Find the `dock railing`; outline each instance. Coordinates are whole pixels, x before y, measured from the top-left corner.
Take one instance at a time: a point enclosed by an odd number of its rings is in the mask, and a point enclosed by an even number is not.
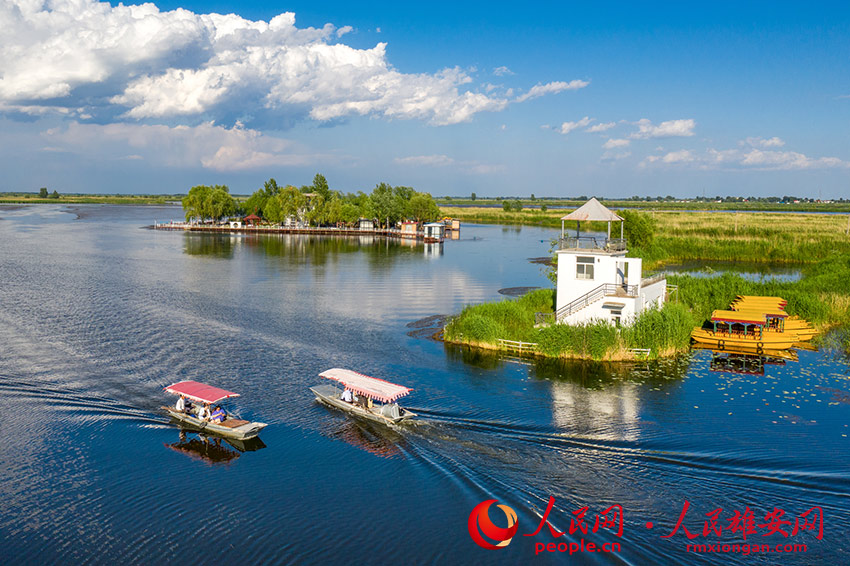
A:
[[[534,353],[536,351],[538,344],[534,343],[502,339],[498,339],[498,344],[501,349],[519,354]]]

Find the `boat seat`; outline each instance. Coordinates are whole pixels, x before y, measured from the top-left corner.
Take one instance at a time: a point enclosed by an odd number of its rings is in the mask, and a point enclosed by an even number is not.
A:
[[[249,423],[249,421],[229,418],[219,424],[226,427],[231,428],[235,428]]]

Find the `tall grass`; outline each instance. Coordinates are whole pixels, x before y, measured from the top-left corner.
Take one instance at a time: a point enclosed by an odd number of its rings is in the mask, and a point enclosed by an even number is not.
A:
[[[536,337],[534,326],[536,312],[554,312],[554,291],[550,289],[542,289],[530,292],[518,299],[468,306],[445,327],[444,334],[446,339],[452,341],[495,344],[498,339],[503,339],[534,342]]]
[[[850,255],[850,238],[847,234],[848,215],[833,215],[797,213],[793,214],[754,212],[741,213],[727,212],[651,211],[658,227],[653,243],[646,250],[630,246],[630,256],[643,258],[647,269],[669,262],[696,260],[738,261],[766,263],[816,263],[827,258],[834,252]],[[525,224],[561,228],[560,218],[568,212],[564,209],[542,212],[538,209],[506,212],[498,209],[477,207],[445,207],[442,212],[465,221],[500,224]],[[582,223],[581,231],[606,231],[608,226],[604,223]],[[614,231],[619,235],[619,228],[614,226]]]
[[[519,299],[468,306],[445,327],[444,336],[446,340],[454,342],[496,346],[498,339],[512,340],[537,343],[539,352],[547,356],[592,359],[622,359],[630,357],[627,350],[633,348],[649,348],[655,356],[672,351],[687,348],[690,332],[695,324],[694,316],[682,304],[666,304],[663,309],[644,311],[632,326],[616,327],[609,323],[602,321],[576,325],[556,324],[534,329],[534,312],[553,312],[554,290],[546,289],[532,292]]]
[[[670,275],[667,283],[678,285],[678,300],[689,309],[699,321],[709,318],[712,310],[727,308],[738,294],[772,296],[780,296],[788,301],[786,309],[789,313],[806,319],[815,324],[826,327],[841,325],[850,325],[850,255],[834,255],[817,264],[803,268],[803,277],[798,281],[780,281],[776,280],[752,281],[730,273],[711,278]]]

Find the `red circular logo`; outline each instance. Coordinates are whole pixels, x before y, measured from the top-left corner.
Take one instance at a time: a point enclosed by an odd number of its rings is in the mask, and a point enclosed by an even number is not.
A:
[[[497,527],[489,518],[488,509],[498,500],[492,499],[478,504],[472,511],[468,520],[468,528],[471,538],[481,547],[487,549],[494,549],[506,547],[516,533],[518,528],[516,512],[510,507],[500,504],[496,506],[504,512],[508,523],[506,528]]]

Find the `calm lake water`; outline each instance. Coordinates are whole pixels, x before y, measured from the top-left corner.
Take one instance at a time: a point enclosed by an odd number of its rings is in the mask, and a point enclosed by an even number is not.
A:
[[[800,351],[797,361],[738,359],[704,350],[674,361],[626,366],[512,362],[431,341],[419,319],[458,312],[464,305],[502,298],[498,289],[549,285],[540,267],[527,259],[546,255],[555,230],[524,227],[464,226],[460,239],[436,248],[384,240],[202,235],[146,230],[140,227],[182,215],[178,207],[61,206],[0,207],[0,555],[5,563],[233,563],[496,564],[532,562],[642,564],[694,563],[773,564],[850,563],[850,363],[832,351]],[[405,404],[422,416],[418,425],[394,429],[366,424],[316,404],[307,387],[318,383],[318,372],[342,366],[414,387]],[[197,379],[242,393],[230,406],[244,417],[269,423],[260,444],[239,448],[178,429],[159,408],[175,400],[161,388],[182,379]],[[472,541],[466,524],[473,507],[490,498],[512,507],[518,515],[519,533],[505,549],[485,551]],[[746,543],[808,545],[806,554],[688,554],[686,544],[741,544],[743,534],[726,529],[734,513],[753,511],[757,530]],[[555,499],[549,522],[563,532],[579,509],[588,506],[586,523],[613,505],[623,506],[623,536],[606,529],[554,539],[546,527],[533,537],[550,497]],[[621,553],[535,554],[535,543],[580,541],[621,544]],[[814,506],[823,509],[823,536],[807,529],[791,536],[794,520]],[[759,526],[776,507],[786,512],[788,538]],[[719,508],[722,535],[702,536],[706,515]],[[686,501],[689,507],[681,526],[700,536],[690,541],[681,529],[669,539]],[[493,522],[505,526],[500,510],[491,508]]]

